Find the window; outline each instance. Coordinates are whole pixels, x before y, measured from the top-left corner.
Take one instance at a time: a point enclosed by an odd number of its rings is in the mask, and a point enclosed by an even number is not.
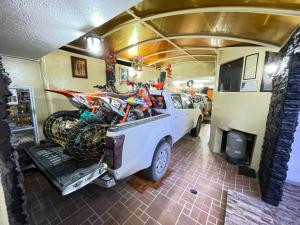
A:
[[[243,58],[242,58],[220,65],[219,78],[219,83],[218,90],[221,92],[239,92],[241,83],[243,64]]]
[[[173,104],[176,109],[183,109],[183,108],[180,95],[178,94],[173,94],[171,97]]]
[[[181,98],[184,110],[185,109],[190,109],[194,108],[193,105],[193,104],[190,98],[188,98],[190,97],[186,95],[182,95]]]
[[[156,108],[159,109],[166,109],[166,105],[164,97],[161,95],[153,95],[151,96],[155,99],[156,103]],[[155,108],[154,104],[152,104],[151,108]]]

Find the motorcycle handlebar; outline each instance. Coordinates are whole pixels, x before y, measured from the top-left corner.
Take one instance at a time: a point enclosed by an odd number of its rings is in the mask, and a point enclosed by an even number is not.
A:
[[[106,89],[109,87],[106,85],[96,85],[92,87],[95,87],[93,88],[102,89]]]

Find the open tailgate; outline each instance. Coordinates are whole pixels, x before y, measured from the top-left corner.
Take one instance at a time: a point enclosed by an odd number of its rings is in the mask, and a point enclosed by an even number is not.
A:
[[[48,179],[62,194],[62,195],[66,195],[72,192],[77,190],[93,181],[107,171],[105,167],[101,167],[101,165],[96,161],[87,160],[83,161],[78,161],[73,159],[64,153],[62,147],[52,146],[46,145],[41,145],[35,146],[25,150],[26,152],[36,165],[41,171]]]

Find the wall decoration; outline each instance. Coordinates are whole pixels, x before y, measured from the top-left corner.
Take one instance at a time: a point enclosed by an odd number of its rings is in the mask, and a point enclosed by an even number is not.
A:
[[[187,87],[192,87],[194,83],[194,81],[193,80],[189,80],[188,82],[187,80],[187,84],[186,82]]]
[[[249,55],[245,57],[245,61],[244,70],[243,80],[246,80],[255,79],[256,77],[257,66],[259,54],[257,53],[255,54]]]
[[[143,64],[144,58],[143,56],[134,56],[132,62],[132,66],[135,71],[142,71]]]
[[[10,89],[11,94],[12,94],[8,99],[8,104],[11,105],[18,105],[18,99],[17,90],[15,89]]]
[[[123,83],[127,81],[128,79],[129,81],[129,72],[128,68],[126,68],[120,67],[119,71],[120,75],[120,83]]]
[[[171,79],[172,77],[172,73],[171,64],[168,64],[165,69],[167,77],[167,78]]]
[[[115,65],[117,61],[116,53],[115,52],[112,47],[110,47],[105,51],[104,55],[104,59],[106,63],[106,83],[109,84],[114,84],[116,80],[115,75]]]
[[[240,89],[241,92],[256,92],[257,90],[257,81],[255,80],[251,81],[242,81]]]
[[[278,73],[279,66],[281,62],[281,59],[278,53],[272,52],[266,52],[265,57],[264,70],[263,70],[261,86],[260,87],[260,91],[263,92],[271,92],[272,90],[272,82],[275,75],[276,77],[277,71]]]
[[[88,78],[87,69],[87,60],[85,59],[72,56],[71,57],[72,75],[73,77],[78,78],[83,78],[87,79]]]

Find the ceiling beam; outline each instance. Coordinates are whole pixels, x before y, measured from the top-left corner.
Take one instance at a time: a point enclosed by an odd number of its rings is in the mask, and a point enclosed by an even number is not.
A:
[[[160,62],[166,61],[171,59],[175,59],[184,57],[188,57],[185,55],[181,55],[183,56],[179,56],[169,57],[163,58],[147,64],[148,65],[150,66],[156,64]],[[200,56],[204,57],[202,56],[211,57],[217,57],[214,55],[191,55],[194,57],[202,57]],[[215,60],[213,61],[200,61],[203,62],[215,62]],[[197,61],[201,62],[197,59],[196,61]]]
[[[159,51],[159,52],[154,53],[144,56],[145,59],[150,57],[153,56],[165,53],[176,52],[181,50],[176,49],[172,49],[172,50]],[[202,47],[198,47],[193,48],[181,48],[187,51],[194,50],[210,50],[216,52],[216,48]]]
[[[225,40],[229,40],[234,41],[247,43],[251,44],[258,45],[266,47],[275,48],[279,48],[280,46],[272,43],[261,41],[255,40],[255,39],[239,37],[240,36],[226,35],[213,34],[207,33],[209,34],[204,34],[198,33],[200,34],[190,34],[180,35],[168,36],[168,39],[172,40],[177,39],[189,39],[187,38],[193,39],[197,38],[195,39],[201,38],[199,39],[206,38],[213,38]]]
[[[172,11],[153,15],[148,17],[140,18],[144,22],[156,19],[172,16],[188,14],[205,13],[246,13],[265,14],[283,16],[294,16],[299,17],[300,15],[300,10],[290,9],[274,8],[270,7],[240,6],[218,6],[214,7],[203,7],[187,9],[179,10]],[[134,18],[119,25],[110,31],[100,36],[103,37],[103,38],[113,33],[122,29],[128,25],[134,23],[138,21],[136,18]]]
[[[149,43],[159,41],[165,40],[164,39],[160,37],[156,37],[158,38],[155,38],[144,40],[128,46],[117,51],[116,52],[117,55],[122,53],[132,48],[141,44]]]
[[[174,63],[173,62],[172,67],[175,65],[180,64],[189,63],[193,62],[194,63],[216,63],[216,61],[201,61],[189,60],[191,61],[186,61]]]
[[[128,25],[132,24],[133,23],[138,21],[138,20],[134,18],[132,19],[127,21],[123,23],[122,23],[109,31],[101,35],[102,38],[104,38],[122,29]]]
[[[168,42],[176,48],[181,51],[185,54],[195,59],[196,61],[197,59],[195,58],[190,54],[186,51],[179,47],[177,44],[170,40],[161,33],[156,29],[152,26],[146,22],[144,21],[142,21],[142,19],[136,15],[135,14],[132,10],[128,9],[130,10],[127,10],[128,15],[129,14],[139,21],[139,22],[149,29],[155,33],[159,36],[160,36],[162,40],[164,40]]]
[[[165,39],[169,40],[195,38],[203,39],[204,38],[214,38],[218,39],[235,41],[240,42],[251,44],[259,45],[260,46],[272,48],[272,49],[277,50],[281,47],[280,46],[270,43],[247,38],[243,38],[236,36],[228,35],[208,34],[187,34],[185,35],[166,36],[165,38],[159,38],[161,37],[150,39],[144,40],[131,45],[124,48],[116,52],[118,54],[122,53],[128,50],[133,47],[137,46],[141,44],[148,43],[165,40]],[[186,48],[180,48],[180,50],[183,49],[183,50]]]
[[[263,14],[267,14],[283,16],[300,16],[300,12],[299,10],[291,9],[273,8],[269,7],[261,7],[239,6],[217,6],[215,7],[203,7],[187,9],[171,11],[170,12],[162,13],[142,18],[143,21],[147,21],[160,18],[172,16],[188,14],[203,13],[248,13]]]

